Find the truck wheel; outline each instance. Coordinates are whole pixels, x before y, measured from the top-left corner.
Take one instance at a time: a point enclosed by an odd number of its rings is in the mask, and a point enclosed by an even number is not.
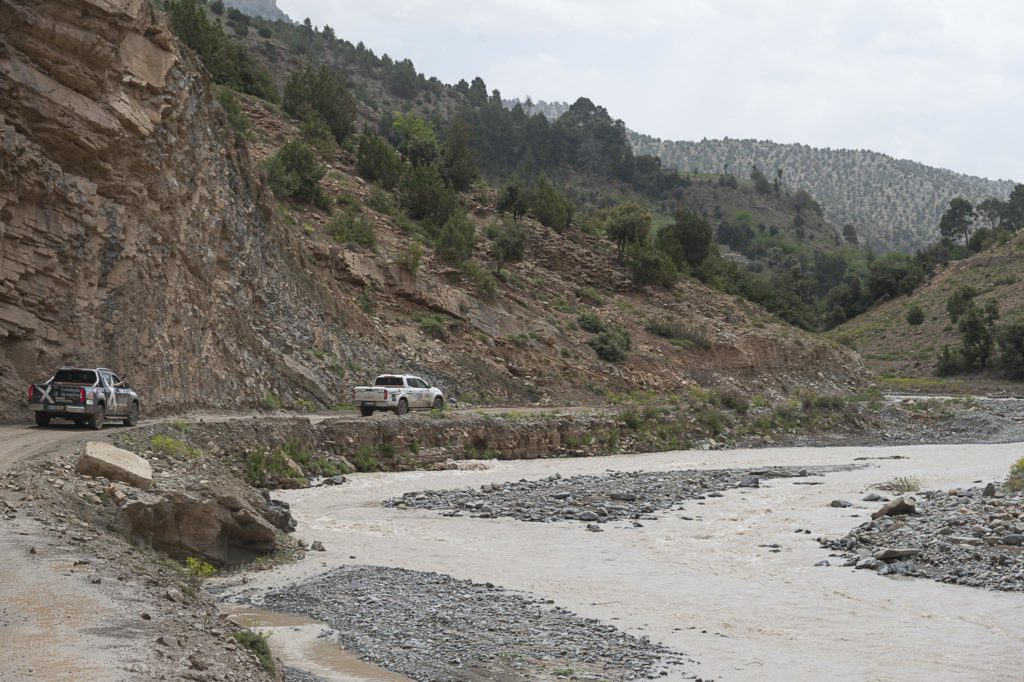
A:
[[[368,417],[372,416],[374,412],[374,408],[370,406],[360,406],[359,409],[361,416]]]
[[[46,427],[50,424],[51,416],[40,412],[35,412],[35,422],[37,426],[42,427]]]
[[[137,425],[139,418],[139,411],[140,413],[139,403],[132,401],[127,417],[124,421],[125,426],[133,426]]]
[[[88,427],[94,430],[100,430],[103,428],[105,413],[104,406],[101,404],[96,406],[95,412],[88,417]]]
[[[408,401],[404,398],[399,400],[396,410],[396,415],[403,415],[407,414],[409,410]]]
[[[432,407],[433,410],[438,410],[438,411],[442,410],[444,406],[444,402],[442,397],[439,396],[434,399]]]

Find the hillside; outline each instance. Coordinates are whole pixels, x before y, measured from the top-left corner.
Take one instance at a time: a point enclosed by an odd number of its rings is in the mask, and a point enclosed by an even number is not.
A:
[[[277,5],[275,0],[224,0],[225,6],[237,9],[247,15],[259,17],[273,21],[279,20],[287,22],[292,21]]]
[[[952,324],[947,314],[946,301],[958,288],[972,286],[979,294],[974,300],[982,305],[990,300],[998,302],[1001,321],[1024,320],[1024,289],[1020,286],[1024,278],[1024,233],[1018,232],[1011,240],[964,260],[951,262],[911,295],[899,297],[882,303],[833,330],[830,336],[857,350],[873,370],[895,376],[918,377],[933,376],[937,357],[945,345],[956,347],[960,340],[956,325]],[[920,305],[925,314],[924,322],[915,328],[906,321],[907,310],[914,304]]]
[[[821,202],[828,220],[837,225],[853,224],[864,242],[879,250],[900,250],[910,252],[921,248],[937,239],[939,221],[951,198],[961,195],[974,203],[990,197],[1005,199],[1013,188],[1014,182],[988,180],[864,150],[822,149],[799,144],[780,144],[768,141],[740,140],[665,141],[631,131],[630,140],[638,153],[657,155],[666,166],[688,172],[717,173],[727,170],[744,178],[755,164],[772,178],[777,169],[783,170],[783,182],[788,187],[807,190]]]
[[[485,276],[496,267],[482,229],[495,219],[495,193],[480,186],[459,198],[478,234],[471,268],[453,269],[426,246],[417,265],[411,265],[407,253],[419,230],[396,206],[394,195],[358,176],[353,152],[341,146],[320,154],[331,213],[354,214],[372,228],[376,245],[364,248],[333,239],[328,211],[272,197],[258,163],[300,130],[278,107],[254,97],[237,95],[252,128],[246,137],[234,132],[199,61],[172,36],[166,17],[134,2],[57,2],[34,8],[4,0],[6,55],[0,63],[0,141],[5,152],[0,163],[0,263],[0,401],[8,418],[21,419],[24,383],[42,379],[62,363],[108,365],[128,373],[152,412],[266,406],[304,410],[344,403],[349,387],[384,369],[417,371],[466,404],[601,403],[614,394],[641,390],[671,393],[696,385],[774,396],[801,391],[842,392],[865,377],[855,354],[781,323],[754,305],[685,278],[670,291],[635,288],[615,258],[614,244],[571,228],[561,234],[528,218],[526,258],[506,266],[501,277]],[[629,331],[633,347],[621,364],[598,360],[577,320],[585,311]],[[646,331],[652,321],[671,325],[673,339]],[[84,32],[98,36],[87,44],[78,39]]]

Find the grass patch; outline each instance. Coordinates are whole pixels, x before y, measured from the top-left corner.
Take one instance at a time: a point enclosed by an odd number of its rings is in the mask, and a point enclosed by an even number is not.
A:
[[[418,314],[413,317],[414,321],[418,323],[422,332],[429,337],[434,339],[443,341],[447,339],[449,335],[447,326],[444,318],[439,314]]]
[[[249,650],[255,655],[263,669],[273,676],[277,674],[277,668],[270,649],[268,641],[269,635],[249,630],[243,630],[232,633],[235,640],[242,646]]]
[[[899,476],[891,479],[874,487],[884,490],[899,493],[909,493],[918,491],[921,487],[921,481],[918,477],[904,476]]]
[[[661,337],[667,339],[675,345],[682,347],[694,347],[704,350],[711,348],[712,344],[707,338],[700,333],[684,327],[680,324],[661,320],[650,320],[645,328],[648,332]]]
[[[202,451],[197,448],[192,448],[182,440],[174,437],[162,434],[155,434],[150,438],[149,445],[151,450],[156,453],[171,457],[186,457],[195,458],[202,455]]]
[[[1010,492],[1019,492],[1024,491],[1024,457],[1022,457],[1011,466],[1005,486]]]

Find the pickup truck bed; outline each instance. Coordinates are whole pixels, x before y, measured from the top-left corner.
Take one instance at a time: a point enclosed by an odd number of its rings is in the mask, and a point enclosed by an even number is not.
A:
[[[410,375],[379,375],[372,386],[356,386],[352,392],[352,401],[359,409],[362,416],[370,416],[376,411],[392,411],[401,416],[413,409],[442,409],[444,405],[444,396],[440,389],[431,386],[418,377]]]

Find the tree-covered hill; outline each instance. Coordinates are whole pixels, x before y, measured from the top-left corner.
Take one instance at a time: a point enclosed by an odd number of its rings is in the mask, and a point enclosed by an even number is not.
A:
[[[630,131],[630,139],[636,153],[658,155],[664,166],[690,172],[732,172],[745,175],[754,164],[772,176],[781,168],[785,186],[807,190],[820,201],[829,220],[836,225],[853,224],[862,240],[879,250],[915,251],[938,238],[939,221],[951,198],[959,196],[975,202],[991,197],[1006,199],[1015,184],[1010,181],[995,181],[953,172],[867,150],[823,149],[800,144],[780,144],[769,141],[737,140],[665,141]]]

